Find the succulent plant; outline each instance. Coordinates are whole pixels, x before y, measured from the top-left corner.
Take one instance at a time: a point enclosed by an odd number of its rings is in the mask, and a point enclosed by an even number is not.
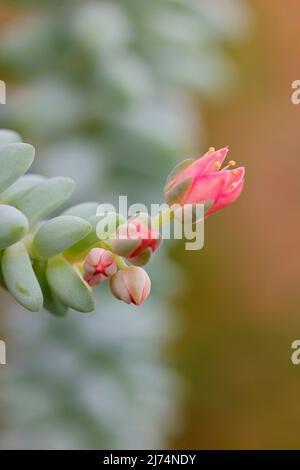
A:
[[[75,188],[75,184],[70,178],[62,177],[44,178],[38,175],[24,174],[33,163],[35,151],[31,145],[22,142],[19,134],[8,130],[0,130],[0,164],[2,171],[0,177],[0,235],[1,285],[24,307],[30,311],[39,312],[43,306],[54,315],[61,316],[66,314],[69,307],[79,312],[89,312],[95,310],[95,305],[90,284],[83,275],[83,258],[94,246],[101,243],[96,232],[97,224],[106,215],[96,216],[97,203],[83,203],[70,208],[61,215],[45,221],[43,219],[51,214],[64,204],[71,196]],[[123,219],[118,215],[115,219],[116,228]]]
[[[34,312],[41,310],[43,306],[52,313],[59,316],[66,314],[69,307],[82,312],[92,311],[94,307],[94,302],[90,288],[76,268],[65,259],[62,254],[66,249],[83,239],[92,231],[92,225],[85,219],[76,215],[63,215],[42,223],[41,220],[55,211],[70,198],[74,190],[75,186],[71,179],[63,177],[56,177],[47,179],[36,175],[24,175],[33,162],[35,150],[31,145],[21,142],[19,135],[11,131],[1,130],[0,135],[0,238],[1,260],[1,283],[19,303],[27,309]]]
[[[128,303],[139,305],[149,296],[151,284],[149,277],[141,267],[129,266],[121,256],[125,257],[131,264],[140,266],[146,264],[160,243],[159,231],[149,227],[150,218],[143,212],[127,221],[120,215],[113,213],[97,215],[95,209],[96,203],[85,203],[72,207],[61,215],[46,221],[42,221],[68,200],[74,191],[75,185],[71,179],[64,177],[45,178],[34,175],[24,175],[33,162],[35,150],[31,145],[21,142],[19,135],[12,131],[2,130],[0,134],[0,164],[2,171],[0,178],[0,238],[1,260],[1,283],[22,306],[33,312],[40,311],[43,306],[54,315],[64,316],[70,308],[79,312],[92,312],[95,308],[91,287],[111,278],[110,286],[112,294],[118,299]],[[218,172],[214,166],[223,152],[212,149],[194,164],[196,183],[199,171],[203,179],[195,186],[193,203],[206,203],[211,195],[203,191],[206,175],[202,175],[203,171],[214,171],[214,201],[224,187],[224,177],[231,192],[236,188],[230,189],[237,170],[225,170]],[[99,235],[98,224],[102,221],[109,226],[112,218],[116,229],[110,235],[114,237],[110,244],[107,232],[104,241]],[[175,182],[171,179],[171,184],[176,185],[178,179],[186,178],[186,166],[182,169],[175,168],[176,175]],[[233,202],[242,190],[243,177],[239,193],[226,203]],[[166,210],[172,213],[172,206]],[[123,272],[117,272],[118,266]],[[162,220],[160,212],[158,220]]]

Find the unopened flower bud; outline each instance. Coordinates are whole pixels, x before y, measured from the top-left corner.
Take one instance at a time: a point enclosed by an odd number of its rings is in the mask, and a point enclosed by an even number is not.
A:
[[[147,214],[141,213],[140,214],[131,218],[124,224],[120,225],[115,235],[110,241],[110,245],[113,252],[124,257],[133,264],[139,266],[145,265],[150,259],[152,254],[157,250],[160,245],[161,241],[159,233],[155,229],[151,228],[151,219]]]
[[[95,248],[90,251],[85,260],[84,265],[84,279],[90,286],[94,286],[99,284],[117,272],[117,266],[113,255],[111,252],[101,248]]]
[[[151,286],[151,282],[149,277],[145,270],[139,267],[134,266],[130,266],[125,269],[120,271],[119,271],[110,278],[110,288],[113,295],[118,299],[123,301],[128,304],[132,303],[136,305],[141,305],[142,302],[147,299],[150,293]]]

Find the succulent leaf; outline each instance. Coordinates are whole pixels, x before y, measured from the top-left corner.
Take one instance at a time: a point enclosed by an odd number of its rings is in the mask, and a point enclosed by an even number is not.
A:
[[[21,138],[19,134],[14,131],[5,129],[0,129],[0,145],[3,145],[13,143],[21,142],[22,139]]]
[[[26,215],[30,223],[33,224],[52,213],[70,198],[75,188],[74,182],[70,178],[64,177],[53,177],[41,182],[32,189],[20,200],[16,206]]]
[[[28,144],[24,143],[13,143],[0,146],[0,194],[4,191],[21,176],[28,170],[33,162],[34,158],[35,151],[34,147]]]
[[[85,255],[93,248],[101,244],[101,235],[97,230],[99,222],[105,220],[105,224],[110,222],[107,218],[113,214],[114,219],[116,223],[116,229],[125,219],[119,214],[113,213],[109,215],[99,215],[93,216],[87,219],[91,225],[92,229],[88,235],[77,243],[65,251],[65,255],[69,261],[75,262],[80,259]]]
[[[32,243],[32,252],[34,257],[40,259],[44,259],[52,257],[62,252],[74,244],[88,235],[92,228],[91,224],[81,218],[73,216],[60,216],[46,222],[40,227],[35,236]]]
[[[85,203],[79,204],[72,207],[64,211],[62,215],[67,215],[80,217],[84,219],[88,219],[93,216],[96,216],[97,210],[97,209],[99,205],[97,202],[87,202]]]
[[[16,205],[21,198],[30,190],[38,184],[46,179],[46,178],[40,175],[28,174],[21,177],[12,185],[5,191],[1,195],[1,202],[12,205]]]
[[[55,316],[60,317],[67,315],[68,311],[68,307],[61,302],[51,289],[48,283],[46,275],[47,262],[43,261],[34,261],[33,268],[38,280],[43,293],[44,301],[44,308]]]
[[[46,272],[48,282],[51,289],[61,302],[75,310],[82,312],[90,312],[95,309],[95,305],[90,288],[80,275],[67,260],[60,256],[58,256],[49,260]]]
[[[33,312],[37,312],[41,310],[43,306],[43,297],[41,289],[32,267],[31,261],[24,244],[22,242],[18,242],[5,250],[1,259],[1,264],[3,276],[7,288],[13,297],[23,306],[27,309]]]
[[[6,248],[11,245],[22,239],[28,231],[29,225],[27,220],[25,216],[17,209],[11,206],[7,205],[0,205],[0,250]]]

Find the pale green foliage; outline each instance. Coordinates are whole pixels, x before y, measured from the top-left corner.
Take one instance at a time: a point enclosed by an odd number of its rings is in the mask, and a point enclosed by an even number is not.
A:
[[[41,310],[43,306],[43,297],[41,289],[33,270],[31,261],[25,246],[21,241],[12,245],[4,251],[1,260],[1,268],[6,287],[13,296],[19,303],[30,311],[37,312]]]
[[[59,216],[43,224],[36,233],[32,242],[32,248],[35,258],[44,259],[50,258],[64,251],[86,236],[92,229],[91,225],[86,221],[79,217],[71,216]]]
[[[49,260],[46,272],[46,276],[50,287],[52,290],[63,303],[80,312],[89,312],[94,310],[95,306],[90,287],[85,283],[78,272],[62,257],[56,257]]]
[[[20,143],[11,143],[7,144],[2,144],[0,147],[0,166],[1,170],[0,175],[0,192],[3,192],[5,190],[21,176],[28,170],[33,162],[34,156],[34,148],[28,144]]]
[[[87,240],[91,242],[84,245],[87,251],[96,241],[96,223],[93,227],[90,223],[82,218],[72,215],[64,215],[42,223],[38,228],[36,224],[41,218],[53,212],[67,200],[72,194],[74,187],[73,181],[68,178],[60,177],[45,179],[39,176],[29,175],[23,176],[33,161],[34,153],[33,147],[28,144],[9,142],[12,138],[20,140],[15,133],[8,131],[0,131],[1,144],[0,151],[1,174],[0,185],[4,192],[0,193],[0,201],[9,201],[12,205],[0,204],[0,232],[1,272],[2,284],[19,303],[30,311],[37,312],[44,307],[59,317],[66,313],[68,306],[80,312],[89,312],[96,309],[91,290],[82,277],[78,269],[73,266],[60,254],[77,243],[81,240]],[[94,203],[88,203],[80,207],[86,215],[96,208]],[[78,211],[78,207],[69,210],[72,214]],[[38,264],[39,260],[46,260],[44,265]],[[47,299],[44,303],[43,291]],[[87,236],[93,231],[92,238]]]
[[[31,224],[34,224],[40,220],[53,212],[57,209],[70,198],[75,188],[74,182],[70,178],[60,177],[54,177],[41,182],[35,186],[29,191],[24,194],[20,200],[15,204],[27,217]]]
[[[28,231],[29,225],[26,217],[17,209],[13,207],[8,205],[0,204],[0,250],[4,249],[23,238]]]

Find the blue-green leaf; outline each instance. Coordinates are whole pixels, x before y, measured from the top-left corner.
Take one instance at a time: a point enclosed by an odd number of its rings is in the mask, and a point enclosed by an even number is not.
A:
[[[41,289],[33,270],[30,258],[24,245],[22,242],[18,242],[5,250],[1,260],[2,272],[7,289],[16,300],[27,309],[34,312],[37,312],[41,310],[43,306],[43,297]]]
[[[33,268],[38,280],[43,293],[44,301],[44,308],[48,311],[54,315],[58,317],[62,317],[66,315],[68,311],[68,307],[61,302],[51,289],[48,283],[46,275],[47,262],[43,261],[34,261]]]
[[[52,257],[62,252],[74,244],[88,235],[92,228],[88,222],[81,218],[73,216],[60,216],[46,222],[40,227],[35,236],[32,243],[32,252],[33,256],[39,259],[44,259]]]
[[[34,158],[35,151],[34,147],[28,144],[24,143],[11,143],[11,144],[0,146],[0,194],[4,191],[21,176],[28,170],[33,162]]]
[[[0,205],[0,249],[4,249],[22,239],[25,235],[28,230],[29,226],[28,222],[25,216],[17,209],[11,206],[7,205]]]
[[[75,268],[70,264],[62,256],[58,256],[49,260],[46,272],[48,282],[51,289],[60,300],[64,304],[80,312],[92,312],[95,308],[95,304],[92,296],[91,289],[88,285],[82,278]]]
[[[55,178],[50,178],[40,183],[27,193],[25,195],[16,205],[26,216],[31,224],[35,223],[39,220],[48,215],[59,207],[70,198],[75,188],[75,184],[70,178],[64,177],[53,177]]]
[[[32,174],[27,174],[18,179],[18,180],[5,191],[2,193],[0,198],[3,203],[12,205],[16,205],[21,198],[23,198],[26,193],[38,184],[46,179],[46,178],[40,175]]]
[[[5,129],[1,129],[0,132],[0,145],[5,145],[7,144],[21,142],[22,139],[21,138],[19,134],[14,131]]]
[[[62,215],[67,215],[80,217],[84,219],[88,219],[93,216],[96,216],[97,210],[99,203],[95,202],[85,202],[87,203],[82,203],[74,206],[64,211]]]

